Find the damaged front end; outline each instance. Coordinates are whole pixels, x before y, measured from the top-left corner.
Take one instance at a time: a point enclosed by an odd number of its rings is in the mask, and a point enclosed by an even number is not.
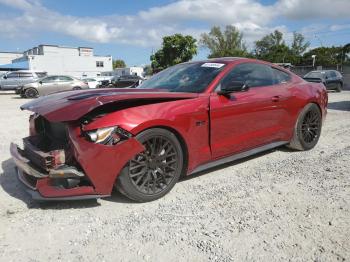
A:
[[[89,131],[83,131],[81,121],[65,122],[51,122],[36,113],[30,117],[30,136],[23,139],[23,149],[12,143],[10,149],[11,154],[16,165],[19,180],[26,186],[33,199],[42,200],[71,200],[106,197],[110,195],[116,178],[121,170],[131,157],[143,150],[143,146],[126,131],[118,127],[112,127]]]

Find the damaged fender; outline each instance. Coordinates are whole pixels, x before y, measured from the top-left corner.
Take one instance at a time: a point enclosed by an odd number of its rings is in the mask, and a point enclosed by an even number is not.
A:
[[[80,136],[80,127],[69,127],[68,131],[73,150],[74,156],[79,163],[94,186],[96,194],[110,195],[117,177],[120,173],[125,164],[137,154],[144,151],[144,146],[134,138],[132,137],[117,144],[112,146],[90,143],[83,137]],[[95,163],[104,163],[98,165]]]

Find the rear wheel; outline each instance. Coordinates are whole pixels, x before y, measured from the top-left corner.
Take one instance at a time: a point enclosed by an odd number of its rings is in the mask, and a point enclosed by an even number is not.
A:
[[[341,92],[342,91],[342,87],[341,83],[337,83],[336,88],[336,90],[335,88],[336,92]]]
[[[308,150],[313,148],[317,143],[319,139],[321,133],[322,121],[322,116],[320,110],[316,104],[311,103],[311,104],[306,105],[299,115],[295,127],[294,131],[294,135],[288,147],[298,150]]]
[[[29,98],[35,98],[39,96],[39,95],[38,91],[34,88],[30,88],[26,89],[24,93],[24,97]]]
[[[136,139],[142,143],[146,150],[133,158],[129,162],[122,170],[117,182],[117,189],[123,194],[129,198],[138,202],[145,202],[155,200],[163,196],[171,190],[178,180],[183,169],[183,151],[180,143],[174,134],[167,130],[159,128],[153,128],[145,131],[136,136]]]

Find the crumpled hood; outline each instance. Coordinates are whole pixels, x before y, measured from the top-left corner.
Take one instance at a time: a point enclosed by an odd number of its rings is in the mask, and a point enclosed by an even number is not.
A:
[[[41,115],[51,122],[63,122],[76,120],[95,109],[105,104],[116,103],[123,101],[130,101],[151,100],[155,103],[163,101],[165,99],[170,100],[189,99],[198,97],[198,94],[192,93],[187,93],[167,92],[163,90],[149,89],[94,89],[96,90],[78,91],[71,91],[58,93],[38,98],[21,106],[21,110],[29,110]]]

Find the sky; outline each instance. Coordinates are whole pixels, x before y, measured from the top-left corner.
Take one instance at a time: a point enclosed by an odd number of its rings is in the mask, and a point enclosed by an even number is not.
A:
[[[93,47],[96,55],[112,55],[114,59],[123,59],[128,66],[142,66],[150,63],[149,56],[161,46],[162,37],[176,33],[189,34],[200,40],[201,33],[208,33],[212,26],[234,25],[243,33],[245,45],[252,50],[255,41],[277,29],[283,32],[286,42],[290,43],[294,31],[304,34],[311,48],[322,46],[342,45],[350,43],[350,0],[126,0],[6,0],[0,0],[0,51],[24,51],[40,44]],[[207,49],[200,47],[198,53],[194,59],[203,59],[209,54]]]

